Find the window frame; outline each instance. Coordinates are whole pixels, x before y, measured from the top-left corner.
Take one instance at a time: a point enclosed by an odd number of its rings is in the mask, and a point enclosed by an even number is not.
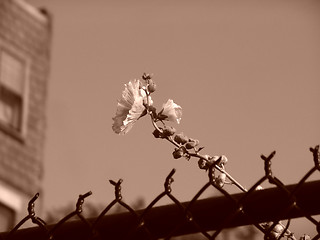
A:
[[[21,105],[21,115],[19,125],[17,129],[2,121],[0,121],[0,130],[13,137],[18,140],[23,142],[27,133],[27,120],[28,112],[29,90],[29,84],[30,64],[31,60],[16,47],[11,46],[9,43],[5,43],[1,38],[0,40],[0,72],[1,70],[1,59],[3,53],[7,54],[16,59],[22,62],[24,67],[23,72],[23,87],[22,94],[20,95],[11,90],[12,95],[16,95],[20,97],[22,102]],[[8,89],[1,83],[1,77],[0,80],[0,87]]]
[[[17,219],[22,210],[24,198],[15,190],[11,187],[10,187],[6,184],[4,182],[0,181],[0,204],[4,207],[11,211],[13,215],[11,220],[9,223],[9,227],[13,228],[17,221]]]

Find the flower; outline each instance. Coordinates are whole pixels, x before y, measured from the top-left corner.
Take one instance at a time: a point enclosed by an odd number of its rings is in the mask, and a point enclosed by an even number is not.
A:
[[[180,106],[173,102],[173,100],[169,99],[164,105],[163,103],[162,109],[159,113],[159,117],[158,115],[159,120],[164,120],[176,122],[179,124],[181,120],[182,114],[182,109]]]
[[[117,105],[116,116],[113,118],[114,122],[112,126],[113,131],[118,134],[122,134],[123,135],[129,132],[135,122],[141,117],[146,114],[146,109],[144,103],[152,104],[151,98],[148,99],[144,90],[140,88],[140,81],[135,79],[135,80],[131,81],[127,84],[125,84],[125,88],[123,92],[122,91],[122,96]]]

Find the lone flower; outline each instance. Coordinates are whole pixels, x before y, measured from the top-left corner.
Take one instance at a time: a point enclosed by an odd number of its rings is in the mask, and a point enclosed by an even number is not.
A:
[[[158,119],[160,120],[164,120],[171,121],[175,122],[179,124],[181,120],[182,114],[182,109],[180,106],[173,102],[173,100],[169,99],[164,105],[163,103],[162,109],[159,113]]]
[[[145,91],[139,87],[141,83],[139,80],[134,80],[125,85],[125,89],[122,93],[122,96],[117,105],[116,115],[113,119],[114,121],[112,128],[115,133],[124,135],[129,132],[135,122],[141,117],[146,114],[146,109],[144,105],[146,101],[150,104],[152,104],[152,101],[149,96],[149,101],[147,101],[147,97]]]

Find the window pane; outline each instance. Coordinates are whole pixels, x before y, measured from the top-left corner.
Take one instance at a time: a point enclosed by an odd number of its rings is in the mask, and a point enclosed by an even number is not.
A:
[[[23,92],[24,84],[23,86],[24,72],[24,65],[22,61],[2,50],[1,55],[0,77],[0,80],[1,84],[5,86],[9,89],[21,95]]]
[[[4,122],[6,124],[10,127],[14,128],[14,129],[19,131],[21,130],[22,112],[22,101],[21,97],[15,94],[4,87],[0,85],[0,121]]]
[[[8,127],[12,128],[17,131],[21,131],[23,104],[24,85],[25,73],[25,63],[18,57],[4,50],[0,51],[0,122],[5,123]]]

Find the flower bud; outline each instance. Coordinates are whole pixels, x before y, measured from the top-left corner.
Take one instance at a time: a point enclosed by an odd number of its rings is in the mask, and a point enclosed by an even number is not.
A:
[[[189,140],[187,141],[192,142],[197,142],[195,143],[199,144],[199,140],[197,139],[189,138]]]
[[[150,74],[144,73],[142,77],[143,80],[147,80],[146,81],[151,79],[152,78],[152,74]]]
[[[176,159],[180,158],[184,155],[185,151],[186,150],[182,147],[178,148],[177,147],[173,153],[172,153],[174,158]]]
[[[174,135],[176,131],[176,129],[170,126],[165,126],[167,127],[164,127],[163,131],[163,135],[164,137],[168,137]]]
[[[226,174],[224,173],[220,173],[216,179],[215,180],[216,184],[220,186],[222,188],[224,186],[226,178]]]
[[[199,144],[199,140],[191,139],[191,137],[187,143],[186,142],[186,147],[187,149],[191,149],[195,147]]]
[[[155,129],[152,134],[153,134],[155,138],[161,138],[162,137],[162,133],[156,129]]]
[[[222,155],[221,158],[220,164],[222,165],[226,165],[228,161],[227,157],[224,155]]]
[[[222,156],[216,156],[214,157],[218,159],[215,159],[215,161],[219,161],[217,163],[219,167],[223,168],[223,170],[228,161],[227,157],[224,155],[220,155]]]
[[[281,224],[277,224],[272,230],[270,233],[271,239],[278,239],[278,238],[282,233],[284,229],[284,228]]]
[[[195,147],[196,147],[196,143],[194,142],[188,142],[187,141],[186,146],[187,149],[191,149]]]
[[[284,229],[284,228],[281,224],[277,224],[273,229],[273,231],[274,231],[281,234]]]
[[[156,85],[151,78],[148,82],[149,82],[148,87],[148,89],[149,93],[153,93],[156,89]]]
[[[208,168],[207,161],[203,159],[199,159],[198,164],[198,165],[200,169],[204,169],[207,170]]]
[[[188,140],[189,140],[187,136],[186,136],[182,133],[175,135],[174,139],[178,144],[182,144],[182,145],[188,142]]]

